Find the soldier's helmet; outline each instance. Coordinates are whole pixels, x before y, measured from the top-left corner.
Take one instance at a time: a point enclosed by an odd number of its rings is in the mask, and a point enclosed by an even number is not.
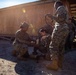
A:
[[[28,26],[30,25],[25,22],[21,23],[20,29],[21,28],[25,28],[30,27]]]

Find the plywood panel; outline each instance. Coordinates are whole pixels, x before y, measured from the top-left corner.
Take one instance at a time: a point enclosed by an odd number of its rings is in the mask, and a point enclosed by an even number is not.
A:
[[[53,4],[55,3],[51,2],[47,2],[41,3],[43,2],[38,2],[36,3],[24,4],[12,7],[1,9],[0,10],[0,34],[13,34],[18,30],[21,23],[21,22],[26,21],[28,24],[29,22],[30,27],[28,33],[32,35],[36,35],[39,28],[46,24],[45,21],[45,15],[48,13],[54,14]]]
[[[30,27],[28,32],[33,35],[37,34],[37,30],[44,25],[45,25],[45,19],[44,19],[46,14],[49,13],[51,13],[52,15],[53,11],[53,3],[51,2],[47,3],[40,3],[42,4],[39,3],[35,4],[37,3],[33,4],[25,4],[21,5],[8,8],[2,9],[0,11],[0,18],[1,16],[0,21],[0,34],[14,34],[15,33],[18,28],[19,30],[19,27],[21,23],[21,22],[25,21],[30,24]]]

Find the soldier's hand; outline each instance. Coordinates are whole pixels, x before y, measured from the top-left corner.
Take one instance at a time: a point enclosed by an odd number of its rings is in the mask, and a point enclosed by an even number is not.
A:
[[[35,41],[31,41],[32,44],[35,44]]]
[[[40,39],[44,40],[46,37],[47,36],[44,36]]]
[[[35,41],[31,41],[30,45],[33,46],[35,45]]]

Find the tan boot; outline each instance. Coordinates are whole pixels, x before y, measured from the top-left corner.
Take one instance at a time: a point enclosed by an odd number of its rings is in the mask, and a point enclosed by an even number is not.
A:
[[[46,66],[47,67],[47,69],[52,70],[58,70],[58,61],[57,57],[53,57],[52,61],[53,62]]]
[[[62,70],[63,65],[62,64],[63,60],[63,56],[60,56],[59,59],[58,64],[59,68],[61,68]]]

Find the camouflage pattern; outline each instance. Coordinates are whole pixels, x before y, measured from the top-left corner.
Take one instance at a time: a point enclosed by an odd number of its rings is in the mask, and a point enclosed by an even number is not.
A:
[[[20,30],[18,30],[15,35],[15,39],[13,43],[14,49],[16,51],[17,55],[21,55],[21,56],[25,54],[26,53],[28,49],[28,45],[30,45],[30,38],[28,34],[29,33],[24,32]]]
[[[59,6],[56,11],[55,15],[53,16],[48,14],[49,17],[51,17],[51,19],[56,20],[54,21],[60,24],[62,24],[68,22],[69,17],[68,16],[67,12],[64,6]]]
[[[51,35],[49,34],[46,35],[41,37],[39,40],[38,46],[34,48],[34,50],[35,52],[38,48],[40,52],[44,54],[49,53],[49,46],[51,39]],[[45,37],[44,39],[42,38]]]
[[[54,28],[52,33],[50,45],[49,44],[50,51],[54,56],[55,54],[55,57],[59,60],[59,64],[63,63],[62,62],[63,55],[65,42],[69,32],[69,28],[67,24],[66,25],[67,18],[68,20],[67,13],[67,12],[65,8],[63,7],[65,6],[59,6],[57,9],[55,16],[51,16],[53,15],[49,16],[56,21],[55,24],[55,28]]]
[[[45,39],[43,39],[44,35],[40,40],[39,46],[44,48],[44,50],[42,52],[46,49],[46,50],[49,50],[49,46],[51,39],[51,35],[49,34],[45,36]],[[47,51],[47,52],[48,52],[49,51]]]
[[[55,26],[54,30],[53,30],[52,36],[51,36],[51,42],[50,42],[49,48],[54,51],[58,52],[58,53],[60,52],[59,49],[61,49],[61,51],[63,52],[62,50],[63,50],[65,44],[66,38],[67,38],[69,31],[67,24],[64,24],[59,26]],[[62,49],[61,49],[62,48]]]

